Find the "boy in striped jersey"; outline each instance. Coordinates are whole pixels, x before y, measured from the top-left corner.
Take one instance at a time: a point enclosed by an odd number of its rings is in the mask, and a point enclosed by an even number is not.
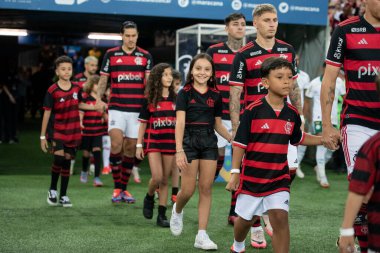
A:
[[[279,253],[289,252],[289,245],[290,235],[288,221],[288,216],[290,193],[290,177],[287,156],[289,142],[293,145],[321,145],[321,137],[310,135],[302,132],[301,127],[302,122],[297,109],[288,103],[284,103],[284,99],[289,93],[293,83],[292,63],[282,58],[271,57],[265,60],[260,69],[263,85],[268,91],[268,95],[249,105],[243,114],[233,145],[234,146],[232,163],[231,178],[226,187],[227,190],[237,190],[236,212],[239,216],[235,222],[234,229],[234,242],[231,248],[231,252],[245,252],[245,238],[255,218],[267,212],[273,228],[272,244],[274,252]],[[242,169],[240,177],[240,166],[242,162]]]

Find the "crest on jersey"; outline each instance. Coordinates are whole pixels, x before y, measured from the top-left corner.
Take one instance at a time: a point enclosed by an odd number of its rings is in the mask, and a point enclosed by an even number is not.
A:
[[[285,123],[284,127],[286,134],[291,134],[292,124],[291,122],[286,122],[288,123]]]
[[[136,57],[134,61],[135,61],[136,65],[142,65],[142,58],[140,57]]]
[[[73,97],[76,101],[78,98],[78,93],[76,92],[73,93]]]
[[[214,107],[214,100],[213,99],[209,97],[206,102],[209,107]]]

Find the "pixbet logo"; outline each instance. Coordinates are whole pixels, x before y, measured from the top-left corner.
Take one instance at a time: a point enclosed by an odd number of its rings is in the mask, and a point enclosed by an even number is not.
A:
[[[380,66],[375,66],[369,63],[367,66],[360,66],[358,70],[358,79],[360,79],[364,76],[374,76],[379,75],[380,71]]]
[[[153,127],[154,129],[164,127],[168,127],[175,126],[175,120],[171,120],[167,118],[163,119],[158,119],[153,122]]]
[[[341,57],[342,47],[343,43],[343,39],[339,37],[338,40],[338,45],[334,53],[334,57],[338,59],[342,58]]]
[[[118,75],[118,82],[123,81],[133,81],[131,80],[137,81],[141,81],[143,78],[141,74],[134,75],[130,73],[128,74],[122,74]]]
[[[239,67],[237,75],[237,78],[242,79],[242,74],[244,65],[245,64],[241,61],[240,60]]]
[[[225,74],[227,75],[222,75],[220,78],[220,83],[227,82],[229,81],[230,74]]]

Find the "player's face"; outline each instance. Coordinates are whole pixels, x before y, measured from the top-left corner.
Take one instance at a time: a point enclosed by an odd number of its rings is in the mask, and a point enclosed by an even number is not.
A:
[[[174,79],[173,82],[175,94],[176,92],[177,94],[181,85],[181,80],[179,79]]]
[[[380,0],[367,0],[365,1],[366,7],[366,13],[367,13],[371,16],[378,21],[380,21]]]
[[[128,49],[126,50],[131,50],[135,49],[137,44],[138,34],[137,29],[133,28],[125,28],[123,33],[122,35],[123,45]]]
[[[254,25],[257,30],[257,34],[258,38],[260,36],[266,39],[270,39],[275,37],[276,31],[277,33],[278,22],[277,13],[267,12],[265,13],[264,13],[260,16],[254,18]]]
[[[194,81],[194,84],[203,85],[207,85],[208,80],[209,80],[213,73],[212,72],[212,66],[210,62],[206,59],[201,59],[203,58],[196,60],[192,69],[191,68],[191,73],[193,77]]]
[[[72,75],[72,64],[70,63],[60,63],[56,69],[56,74],[59,78],[60,79],[65,81],[69,81]]]
[[[96,61],[91,61],[86,64],[85,65],[85,69],[90,75],[94,75],[96,72],[98,68],[98,62]]]
[[[166,68],[162,74],[161,82],[163,86],[163,87],[168,88],[172,85],[173,79],[172,72],[171,68]]]
[[[293,78],[292,80],[293,75],[291,70],[288,68],[283,68],[279,69],[271,70],[268,77],[267,78],[263,78],[263,83],[264,87],[268,89],[271,93],[276,95],[280,97],[283,97],[288,96],[293,84]]]
[[[231,37],[234,39],[240,40],[240,39],[244,38],[246,30],[246,22],[244,18],[241,18],[241,19],[230,21],[230,23],[226,27],[226,31],[229,37]]]

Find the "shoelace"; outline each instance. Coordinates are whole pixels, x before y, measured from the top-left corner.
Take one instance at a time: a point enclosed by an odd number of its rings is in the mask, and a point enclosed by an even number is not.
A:
[[[57,196],[57,191],[53,190],[51,190],[50,193],[50,197],[52,198],[56,198]]]
[[[61,197],[64,202],[69,202],[70,201],[68,197],[66,196],[62,196],[64,197]]]
[[[261,230],[259,231],[254,232],[254,237],[257,242],[263,242],[264,240],[263,230],[262,232]]]

